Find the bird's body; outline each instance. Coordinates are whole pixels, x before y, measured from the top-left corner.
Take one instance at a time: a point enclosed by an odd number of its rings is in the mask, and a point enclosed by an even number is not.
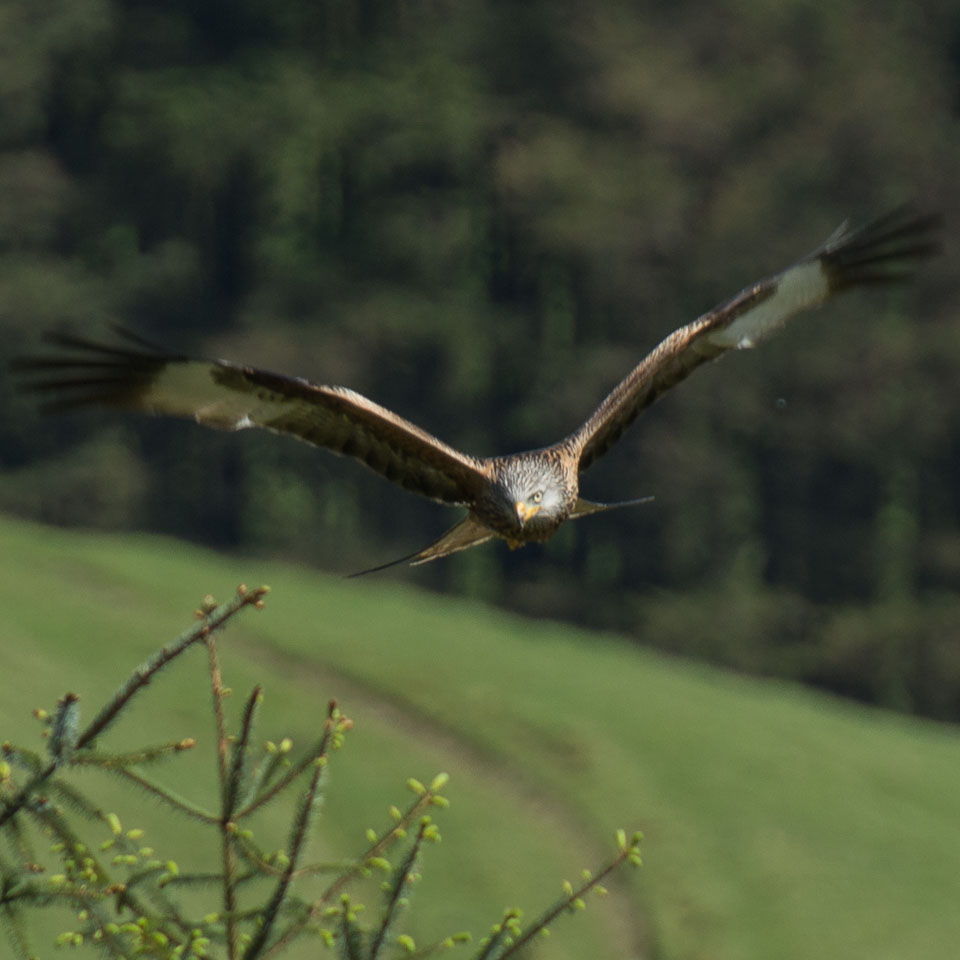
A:
[[[128,343],[108,345],[64,333],[48,337],[66,353],[21,359],[17,369],[39,377],[26,386],[53,393],[56,408],[93,405],[127,408],[155,414],[184,417],[220,429],[262,428],[289,435],[356,459],[399,486],[442,503],[468,507],[468,516],[428,547],[402,560],[420,564],[499,537],[514,547],[548,540],[565,521],[624,504],[597,504],[579,497],[580,474],[606,451],[645,408],[699,366],[731,350],[752,347],[796,313],[818,305],[845,288],[908,279],[913,261],[936,252],[938,219],[900,209],[855,232],[842,227],[819,248],[784,271],[748,287],[729,300],[669,335],[622,379],[580,427],[555,445],[502,457],[478,458],[462,453],[403,418],[348,388],[315,384],[222,360],[212,361],[169,355],[126,331],[120,331]]]

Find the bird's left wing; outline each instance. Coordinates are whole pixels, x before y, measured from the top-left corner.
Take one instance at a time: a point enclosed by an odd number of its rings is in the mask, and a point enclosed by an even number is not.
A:
[[[187,418],[212,427],[231,431],[256,426],[292,436],[358,460],[393,483],[435,500],[453,504],[469,503],[489,483],[485,461],[463,454],[396,414],[348,388],[316,384],[225,361],[200,360],[166,354],[127,331],[119,330],[133,345],[109,345],[68,334],[53,333],[46,337],[60,352],[15,360],[14,366],[24,378],[23,388],[51,394],[48,410],[90,406],[118,407],[155,414]]]
[[[746,288],[731,299],[667,337],[617,385],[585,423],[565,442],[580,453],[581,472],[611,447],[638,414],[697,367],[732,349],[751,348],[795,314],[820,304],[842,290],[863,285],[897,282],[911,278],[913,261],[934,254],[939,248],[936,233],[940,225],[939,216],[919,215],[904,206],[856,231],[841,227],[821,247],[782,272]]]

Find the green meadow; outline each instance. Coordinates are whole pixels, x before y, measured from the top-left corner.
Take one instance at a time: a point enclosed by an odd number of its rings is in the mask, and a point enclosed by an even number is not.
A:
[[[264,611],[246,611],[222,633],[222,658],[236,720],[248,690],[259,681],[266,691],[259,736],[306,746],[334,697],[356,725],[334,759],[315,852],[334,857],[363,849],[365,828],[385,825],[389,804],[406,804],[405,779],[449,772],[451,808],[438,816],[444,842],[426,851],[408,928],[418,942],[466,928],[479,937],[507,906],[522,906],[530,918],[559,895],[562,883],[613,854],[615,828],[644,830],[644,867],[616,876],[606,898],[591,898],[584,913],[558,922],[535,954],[542,958],[712,960],[839,958],[943,960],[960,941],[960,738],[956,729],[851,705],[787,684],[750,679],[657,655],[621,640],[547,621],[524,620],[472,602],[436,596],[415,588],[416,574],[347,581],[262,558],[224,556],[156,537],[68,532],[0,518],[0,739],[37,746],[39,725],[30,712],[73,690],[88,718],[140,661],[187,627],[204,593],[225,600],[240,582],[272,586]],[[178,791],[200,800],[210,796],[212,732],[204,657],[197,648],[143,693],[109,743],[123,745],[193,736],[199,746],[169,762],[163,774]],[[144,826],[154,846],[187,861],[214,847],[188,824],[172,823],[157,803],[110,782],[104,799],[129,826]],[[265,820],[261,844],[283,844],[283,823]],[[98,787],[94,774],[77,773],[81,787]]]

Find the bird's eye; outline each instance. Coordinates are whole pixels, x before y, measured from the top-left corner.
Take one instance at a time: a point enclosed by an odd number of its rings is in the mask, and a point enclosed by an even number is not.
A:
[[[531,499],[533,503],[538,504],[542,502],[543,496],[543,492],[538,490],[532,494]]]

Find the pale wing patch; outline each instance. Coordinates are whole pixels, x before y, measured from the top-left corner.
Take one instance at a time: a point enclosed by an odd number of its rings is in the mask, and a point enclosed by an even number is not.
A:
[[[819,260],[801,263],[785,271],[778,279],[774,293],[743,313],[725,328],[709,333],[707,338],[710,343],[723,348],[749,349],[780,327],[790,317],[801,310],[817,305],[826,299],[830,292],[828,280]]]
[[[295,403],[289,397],[249,384],[240,376],[231,377],[229,388],[222,384],[226,368],[216,363],[191,361],[185,362],[174,361],[167,364],[153,377],[138,405],[147,412],[185,417],[206,425],[233,430],[262,426]]]

